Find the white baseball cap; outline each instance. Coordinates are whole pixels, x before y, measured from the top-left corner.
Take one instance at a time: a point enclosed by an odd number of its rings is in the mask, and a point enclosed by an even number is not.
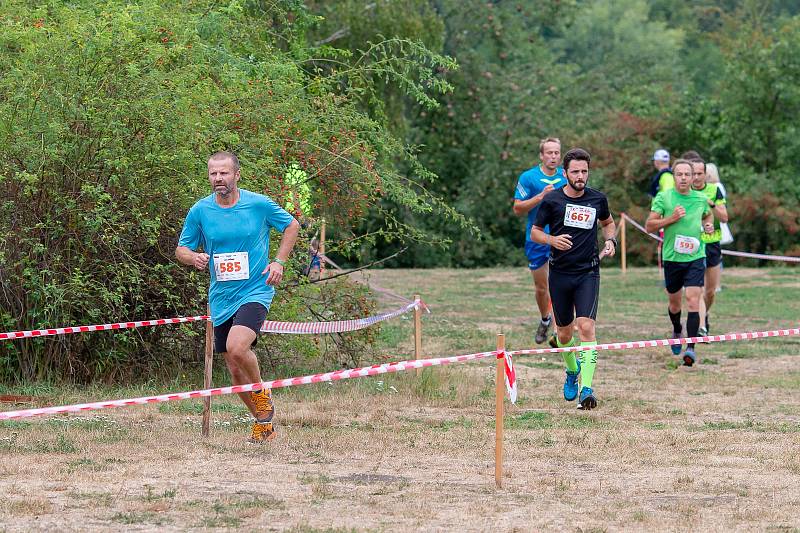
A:
[[[653,160],[656,161],[669,162],[670,160],[670,155],[668,151],[664,149],[660,149],[656,150],[653,156]]]

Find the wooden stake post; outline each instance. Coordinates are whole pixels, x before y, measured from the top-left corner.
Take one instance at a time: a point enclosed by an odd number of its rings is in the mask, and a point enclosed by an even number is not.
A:
[[[626,220],[625,215],[626,214],[622,213],[620,219],[620,230],[621,258],[621,265],[622,273],[626,275]]]
[[[421,306],[414,307],[414,341],[415,359],[418,360],[422,358],[421,323],[421,317],[422,313]],[[417,301],[421,300],[419,294],[414,294],[414,300]],[[418,368],[416,372],[418,376],[422,373],[422,369]]]
[[[503,460],[503,442],[504,420],[505,377],[504,358],[497,358],[496,363],[496,424],[495,447],[495,479],[497,488],[502,488]],[[505,349],[505,339],[503,334],[497,334],[497,351],[502,353]]]
[[[210,389],[212,381],[213,357],[213,325],[210,319],[206,323],[205,350],[204,377],[204,389]],[[204,400],[202,427],[202,437],[208,437],[210,433],[211,397],[207,395]],[[210,315],[210,306],[207,306],[207,314]]]

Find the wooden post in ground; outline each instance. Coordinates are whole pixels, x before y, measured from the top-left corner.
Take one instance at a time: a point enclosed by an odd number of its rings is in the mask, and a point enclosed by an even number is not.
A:
[[[326,269],[327,265],[324,259],[325,253],[326,229],[326,223],[324,218],[321,223],[320,234],[320,238],[318,246],[318,253],[320,257],[320,279],[324,279],[326,276]]]
[[[621,265],[622,273],[626,275],[626,222],[625,213],[621,213],[620,222],[620,230],[621,258]]]
[[[210,389],[212,381],[213,357],[213,325],[210,319],[206,322],[205,349],[204,378],[204,389]],[[210,433],[211,397],[207,395],[204,400],[202,427],[202,437],[208,437]],[[207,313],[210,317],[210,306],[207,306]]]
[[[496,410],[495,458],[495,479],[497,488],[502,488],[503,460],[503,442],[504,420],[505,377],[505,366],[504,356],[496,359],[496,400],[495,404]],[[497,334],[497,352],[504,352],[505,348],[505,339],[503,334]]]
[[[414,308],[414,341],[415,359],[418,360],[422,358],[422,348],[421,337],[422,333],[421,328],[421,316],[422,314],[421,305]],[[420,301],[420,297],[418,293],[414,295],[414,301]],[[418,377],[421,373],[422,369],[418,367],[417,372]]]

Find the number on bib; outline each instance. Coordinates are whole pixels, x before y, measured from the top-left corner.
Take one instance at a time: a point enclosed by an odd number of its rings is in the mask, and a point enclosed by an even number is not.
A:
[[[219,282],[249,279],[249,261],[247,252],[232,252],[234,253],[216,254],[213,256],[216,278]]]
[[[572,204],[567,204],[565,209],[564,226],[586,229],[593,229],[596,217],[596,209],[592,207]]]
[[[676,253],[690,255],[694,254],[700,249],[700,241],[693,237],[689,237],[681,235],[677,235],[674,244],[674,250]]]

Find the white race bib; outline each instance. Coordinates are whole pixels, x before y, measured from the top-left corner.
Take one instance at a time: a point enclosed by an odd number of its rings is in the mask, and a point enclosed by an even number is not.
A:
[[[566,207],[564,221],[564,226],[573,227],[584,229],[592,229],[594,225],[596,217],[596,208],[572,204],[567,204]]]
[[[689,237],[677,234],[674,243],[674,251],[677,253],[691,255],[696,253],[700,247],[700,241],[693,237]]]
[[[249,279],[249,261],[247,252],[231,252],[233,253],[214,254],[213,259],[216,277],[216,280],[221,282],[228,281]]]

